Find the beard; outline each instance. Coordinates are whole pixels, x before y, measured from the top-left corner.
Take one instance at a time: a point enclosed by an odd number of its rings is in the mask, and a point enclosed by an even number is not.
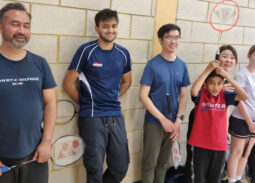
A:
[[[113,36],[113,38],[111,39],[109,39],[101,34],[100,32],[99,35],[100,39],[101,39],[105,42],[110,43],[114,41],[117,35]]]
[[[3,39],[10,45],[15,48],[19,49],[24,47],[29,41],[29,39],[26,35],[22,34],[14,34],[12,37],[8,36],[9,35],[5,32],[3,32]],[[22,37],[24,40],[22,41],[18,41],[17,38],[20,37],[18,38]]]

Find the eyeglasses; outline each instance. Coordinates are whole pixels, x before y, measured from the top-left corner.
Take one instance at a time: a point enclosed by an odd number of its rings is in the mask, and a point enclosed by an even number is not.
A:
[[[175,37],[168,35],[163,38],[167,39],[169,41],[173,41],[177,42],[182,38],[179,36],[175,36]]]

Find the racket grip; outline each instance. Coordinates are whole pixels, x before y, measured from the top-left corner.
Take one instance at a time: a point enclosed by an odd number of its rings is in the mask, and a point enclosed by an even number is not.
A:
[[[215,60],[219,60],[220,50],[218,49],[215,56]]]
[[[4,173],[10,170],[11,169],[7,166],[4,166],[0,167],[0,168],[2,172],[3,173]]]
[[[171,118],[172,116],[172,109],[170,99],[170,94],[167,93],[166,95],[167,99],[168,109],[168,111],[170,115]]]

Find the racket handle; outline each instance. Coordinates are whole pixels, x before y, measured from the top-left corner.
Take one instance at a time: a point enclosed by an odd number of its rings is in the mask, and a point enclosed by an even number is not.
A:
[[[172,117],[172,110],[170,98],[170,94],[167,93],[166,96],[167,98],[168,110],[170,117]]]
[[[10,170],[11,169],[7,166],[4,166],[0,167],[0,168],[2,172],[3,173],[4,173]]]

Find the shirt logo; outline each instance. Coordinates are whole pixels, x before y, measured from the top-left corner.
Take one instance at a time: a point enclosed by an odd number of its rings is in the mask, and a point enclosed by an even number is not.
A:
[[[95,67],[102,67],[104,65],[102,63],[98,63],[96,60],[92,65]]]
[[[35,81],[39,81],[39,78],[37,77],[29,77],[25,78],[0,78],[0,84],[9,83],[11,83],[13,85],[22,85],[26,82]]]
[[[201,111],[212,110],[221,111],[225,111],[226,109],[226,105],[224,104],[216,104],[206,103],[202,103],[202,107]]]

